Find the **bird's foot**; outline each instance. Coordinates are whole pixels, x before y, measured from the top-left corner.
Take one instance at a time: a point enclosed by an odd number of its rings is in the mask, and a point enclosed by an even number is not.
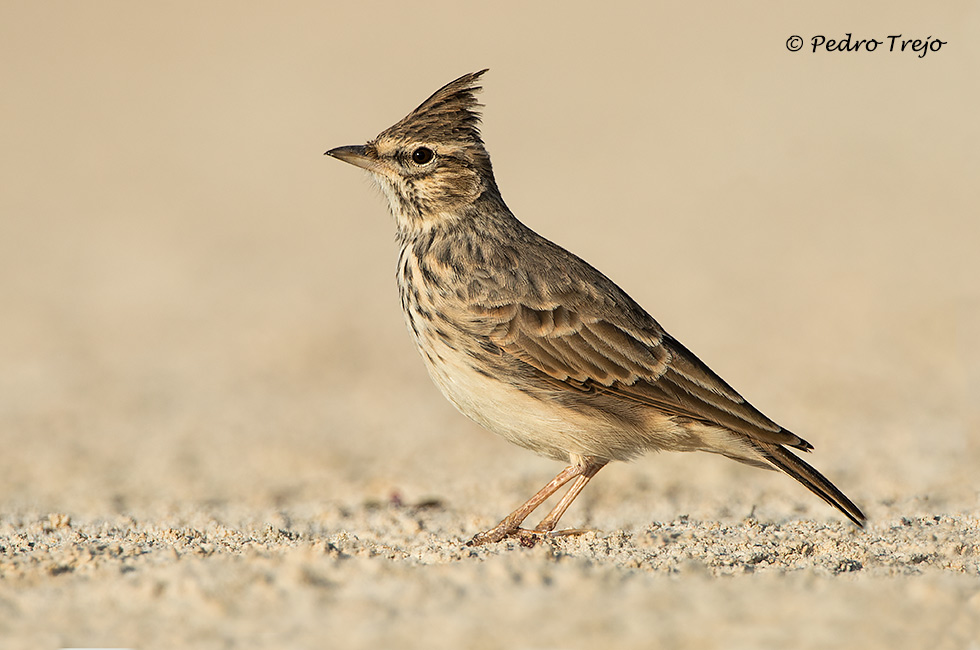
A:
[[[595,531],[588,529],[566,529],[558,531],[531,529],[516,527],[509,529],[503,529],[499,526],[488,531],[482,532],[473,537],[466,545],[472,547],[501,541],[507,538],[515,538],[523,547],[533,548],[537,542],[543,539],[572,536],[576,536]]]
[[[492,529],[479,533],[466,543],[466,546],[480,546],[485,544],[498,542],[508,537],[515,536],[519,537],[521,533],[527,533],[531,532],[521,528],[516,525],[504,525],[508,523],[505,521]]]

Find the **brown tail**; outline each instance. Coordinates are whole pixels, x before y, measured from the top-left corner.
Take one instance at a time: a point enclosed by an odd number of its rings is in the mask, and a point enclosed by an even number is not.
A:
[[[815,494],[840,511],[858,526],[863,528],[866,518],[860,509],[826,478],[815,469],[788,450],[780,445],[760,443],[755,442],[753,446],[762,454],[764,458],[776,468],[784,472],[798,481]]]

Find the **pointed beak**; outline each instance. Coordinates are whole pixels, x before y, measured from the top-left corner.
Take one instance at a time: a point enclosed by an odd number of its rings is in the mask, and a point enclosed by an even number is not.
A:
[[[370,155],[367,148],[363,145],[352,145],[350,146],[342,146],[326,151],[324,155],[327,155],[356,166],[371,171],[376,167],[376,159]]]

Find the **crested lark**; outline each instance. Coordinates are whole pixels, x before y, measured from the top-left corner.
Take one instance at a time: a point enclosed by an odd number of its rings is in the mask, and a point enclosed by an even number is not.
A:
[[[541,490],[491,530],[476,535],[470,544],[480,544],[518,535],[526,542],[552,531],[563,513],[595,474],[611,460],[625,461],[654,450],[708,451],[759,467],[784,471],[860,526],[865,518],[860,509],[822,475],[786,448],[810,451],[811,444],[767,418],[668,333],[617,285],[583,260],[530,230],[511,213],[498,190],[480,131],[479,79],[486,70],[462,76],[439,90],[406,117],[364,145],[336,147],[325,154],[370,171],[385,194],[396,223],[399,252],[397,278],[405,319],[431,376],[446,397],[465,415],[511,442],[569,465]],[[533,531],[519,527],[535,508],[571,481],[570,489]]]

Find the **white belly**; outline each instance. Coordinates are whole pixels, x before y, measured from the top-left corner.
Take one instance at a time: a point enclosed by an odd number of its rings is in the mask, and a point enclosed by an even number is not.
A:
[[[488,377],[474,370],[468,357],[444,346],[440,351],[444,363],[434,364],[423,354],[430,375],[445,396],[464,414],[479,424],[513,443],[545,456],[565,462],[574,462],[573,457],[592,457],[607,460],[629,460],[661,445],[653,441],[650,436],[670,440],[687,435],[665,416],[656,424],[647,420],[643,434],[620,419],[606,418],[594,411],[588,413],[529,395],[501,380]],[[674,447],[673,441],[662,446]]]

